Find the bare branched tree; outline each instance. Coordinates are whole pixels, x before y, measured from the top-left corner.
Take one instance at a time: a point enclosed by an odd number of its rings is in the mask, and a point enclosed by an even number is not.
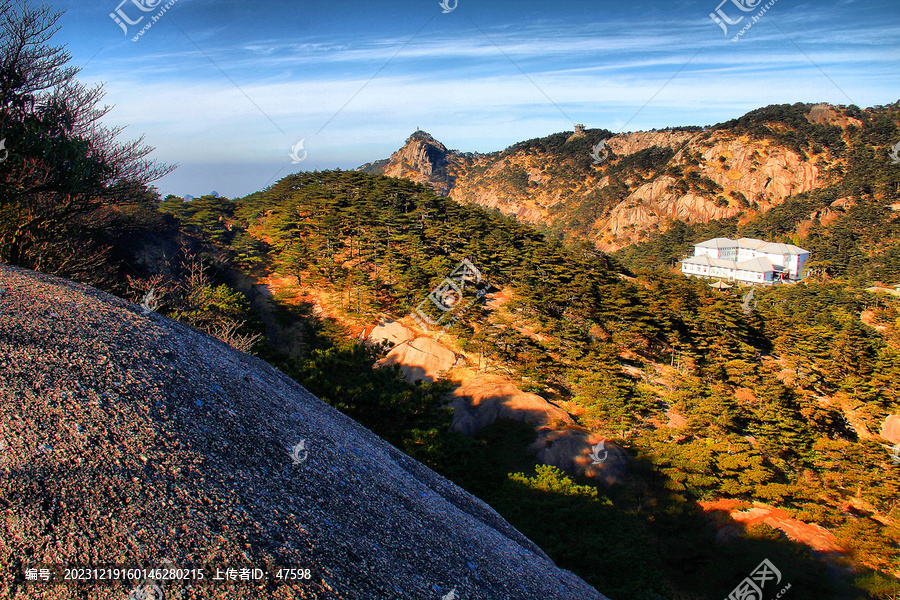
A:
[[[64,124],[72,136],[88,142],[86,149],[92,157],[112,167],[104,183],[109,184],[119,180],[133,181],[146,185],[173,171],[175,165],[162,165],[146,158],[155,148],[144,144],[144,137],[123,143],[117,140],[125,127],[106,127],[100,123],[113,107],[100,104],[105,94],[102,84],[86,86],[75,79],[81,68],[68,65],[72,57],[65,47],[50,45],[50,41],[59,29],[57,23],[63,13],[45,5],[35,8],[25,0],[0,0],[0,112],[0,130],[6,119],[53,111],[65,117]]]
[[[121,127],[105,127],[101,121],[112,108],[101,103],[104,93],[102,85],[86,86],[75,79],[80,69],[69,64],[72,55],[63,47],[49,43],[58,30],[61,13],[46,5],[33,6],[29,0],[0,0],[0,139],[5,139],[9,156],[0,166],[0,261],[86,280],[96,279],[87,274],[101,272],[105,260],[104,249],[91,234],[105,225],[98,212],[110,205],[146,201],[148,185],[176,168],[147,159],[153,149],[142,139],[120,143]]]
[[[237,331],[245,325],[245,321],[236,321],[229,319],[224,319],[211,327],[207,332],[211,335],[230,345],[241,352],[250,353],[261,337],[261,334],[241,334]]]
[[[147,278],[127,277],[130,298],[147,310],[158,311],[207,333],[243,352],[250,353],[262,337],[260,333],[244,332],[246,321],[235,314],[224,312],[215,306],[212,292],[215,286],[208,266],[202,258],[183,246],[178,276],[174,279],[158,274]]]
[[[22,111],[34,111],[37,104],[38,95],[44,94],[72,80],[79,71],[75,66],[65,66],[72,58],[63,46],[49,46],[48,42],[59,29],[55,24],[61,15],[45,5],[35,10],[25,3],[11,0],[0,0],[0,74],[0,108],[13,107]]]

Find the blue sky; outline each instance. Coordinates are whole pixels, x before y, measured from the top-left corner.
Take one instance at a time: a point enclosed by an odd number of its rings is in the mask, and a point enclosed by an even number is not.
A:
[[[55,42],[67,44],[84,83],[105,83],[106,102],[116,107],[105,117],[109,125],[126,125],[125,138],[145,136],[157,160],[180,165],[174,173],[155,183],[161,193],[201,195],[213,190],[230,197],[248,195],[297,170],[349,168],[390,155],[419,126],[453,149],[484,152],[500,150],[513,143],[573,128],[574,122],[619,132],[718,123],[771,103],[822,102],[868,106],[900,100],[900,4],[894,0],[761,0],[579,1],[445,0],[452,11],[445,13],[437,0],[390,0],[362,2],[307,0],[124,0],[58,0],[52,4],[66,12]],[[290,150],[302,138],[307,157],[292,165]],[[126,34],[109,15],[117,10],[134,23]],[[734,23],[725,31],[709,17],[717,10]],[[134,42],[132,38],[169,2],[175,2]],[[731,40],[746,24],[753,24],[735,41]]]

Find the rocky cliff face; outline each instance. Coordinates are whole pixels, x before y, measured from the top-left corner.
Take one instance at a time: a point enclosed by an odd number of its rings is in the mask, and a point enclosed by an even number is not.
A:
[[[446,147],[426,132],[418,130],[407,139],[403,147],[397,151],[385,162],[379,160],[380,164],[371,163],[360,168],[360,170],[374,171],[390,177],[403,178],[431,186],[439,195],[446,196],[454,186],[454,178],[451,173],[458,171],[458,158],[450,153]]]
[[[0,265],[0,504],[2,508],[0,597],[22,599],[200,598],[382,600],[399,598],[522,599],[604,599],[599,593],[571,573],[558,569],[538,547],[519,533],[489,507],[322,402],[277,370],[208,336],[86,286]],[[185,568],[258,566],[309,569],[308,579],[280,584],[273,575],[254,583],[195,582],[192,586],[160,580],[137,580],[99,585],[53,585],[25,581],[24,569],[59,564],[111,564]]]
[[[549,149],[519,143],[506,151],[485,155],[465,155],[450,151],[425,132],[416,132],[377,172],[430,185],[439,193],[465,203],[473,203],[513,215],[519,220],[592,241],[602,250],[611,251],[641,240],[657,229],[665,229],[673,218],[697,223],[730,217],[748,218],[782,203],[786,198],[824,186],[829,169],[838,163],[826,152],[802,154],[771,139],[742,135],[726,127],[701,131],[656,131],[604,136],[610,155],[603,164],[592,164],[590,148],[600,140],[596,129],[589,146],[576,136],[564,136],[565,143]],[[814,107],[809,114],[810,122],[845,127],[859,122],[826,107]]]
[[[711,137],[702,144],[689,142],[673,159],[673,164],[683,167],[681,178],[663,175],[639,186],[612,209],[607,217],[599,219],[594,225],[595,241],[602,250],[613,251],[627,244],[641,241],[649,231],[664,228],[669,220],[678,219],[688,222],[704,222],[731,217],[739,217],[766,211],[793,195],[812,190],[820,186],[819,168],[816,163],[802,159],[793,151],[764,142],[752,141],[748,138],[719,134]],[[722,189],[719,193],[678,192],[679,180],[692,174],[707,178]],[[699,163],[691,166],[688,157]]]

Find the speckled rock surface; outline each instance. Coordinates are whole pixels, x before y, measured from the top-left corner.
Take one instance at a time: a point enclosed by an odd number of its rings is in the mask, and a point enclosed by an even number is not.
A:
[[[484,504],[315,398],[280,372],[203,334],[91,288],[36,273],[0,266],[0,577],[0,597],[62,599],[308,598],[313,599],[440,599],[450,594],[459,600],[603,599],[598,592],[570,573],[559,569],[533,544]],[[310,568],[311,578],[306,583],[202,584],[190,586],[150,581],[67,587],[23,581],[23,568],[57,563],[159,565],[183,568],[213,565]]]

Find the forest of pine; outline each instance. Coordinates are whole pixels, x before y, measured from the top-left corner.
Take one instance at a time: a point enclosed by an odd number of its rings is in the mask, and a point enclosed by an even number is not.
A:
[[[895,599],[900,597],[900,469],[876,436],[886,416],[900,413],[900,297],[866,291],[871,285],[900,283],[900,230],[891,205],[900,201],[900,168],[885,158],[891,142],[900,139],[897,106],[858,114],[865,126],[848,134],[845,174],[832,187],[799,196],[748,222],[675,223],[649,241],[608,256],[586,242],[564,243],[493,211],[439,197],[422,185],[363,172],[332,171],[297,173],[247,197],[161,198],[150,184],[169,168],[145,160],[150,150],[138,144],[116,145],[113,136],[96,133],[98,94],[48,62],[45,82],[68,93],[38,95],[25,65],[6,62],[0,75],[0,137],[16,141],[0,170],[0,261],[88,283],[182,321],[266,360],[394,445],[486,501],[555,560],[613,599],[710,599],[723,597],[765,557],[778,566],[796,599]],[[501,313],[480,304],[448,329],[459,350],[484,356],[486,370],[505,374],[550,401],[578,407],[578,426],[605,436],[625,448],[630,458],[625,482],[608,487],[538,463],[527,449],[536,432],[527,424],[500,420],[469,439],[449,429],[452,415],[444,399],[453,381],[409,384],[397,368],[372,368],[388,349],[363,345],[351,332],[384,318],[403,319],[464,257],[475,263],[493,287],[510,297]],[[668,266],[696,242],[717,235],[743,235],[801,242],[812,251],[815,274],[802,284],[758,289],[752,310],[742,306],[746,289],[717,290]],[[756,525],[724,541],[702,504],[726,499],[766,503],[833,533],[844,553],[815,552],[768,525]],[[760,111],[723,125],[766,137],[775,128],[801,150],[836,146],[832,130],[793,126],[796,108]],[[270,275],[296,277],[299,286],[331,298],[335,318],[319,316],[312,305],[276,295],[265,303],[255,284]],[[815,224],[803,240],[793,240],[796,222],[841,196],[856,200],[848,214],[827,226]],[[632,160],[634,169],[651,168],[670,156],[647,153]],[[683,424],[662,428],[672,410],[683,416]],[[45,47],[48,56],[59,58],[62,49]]]

